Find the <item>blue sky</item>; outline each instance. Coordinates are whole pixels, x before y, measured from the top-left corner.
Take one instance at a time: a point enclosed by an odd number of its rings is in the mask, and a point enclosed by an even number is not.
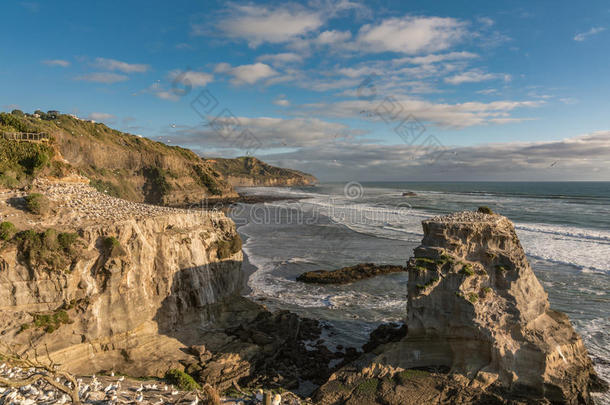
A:
[[[610,29],[610,5],[607,1],[569,2],[410,1],[362,2],[343,0],[313,0],[307,3],[190,1],[136,1],[76,2],[9,1],[3,4],[3,21],[0,31],[4,39],[0,52],[0,107],[4,110],[19,108],[26,111],[55,109],[106,123],[112,127],[165,142],[191,147],[203,156],[236,156],[251,153],[270,162],[311,172],[324,180],[610,180]],[[406,121],[417,128],[400,136],[396,128]],[[214,100],[214,107],[201,108],[201,99]]]

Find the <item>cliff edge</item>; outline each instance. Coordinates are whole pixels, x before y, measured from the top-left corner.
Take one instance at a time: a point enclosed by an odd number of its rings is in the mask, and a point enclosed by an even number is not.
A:
[[[403,340],[381,346],[352,365],[337,372],[317,393],[319,403],[359,403],[364,393],[356,387],[366,384],[376,387],[365,392],[370,403],[416,404],[423,400],[438,403],[528,403],[535,400],[539,403],[592,404],[590,392],[603,389],[606,385],[596,375],[584,344],[565,314],[550,309],[547,295],[531,269],[511,222],[504,216],[471,212],[460,212],[423,221],[424,238],[408,263],[409,277],[406,321],[408,332]],[[337,395],[337,383],[348,387],[347,394]],[[416,403],[408,393],[419,392]],[[395,389],[387,390],[393,384]]]

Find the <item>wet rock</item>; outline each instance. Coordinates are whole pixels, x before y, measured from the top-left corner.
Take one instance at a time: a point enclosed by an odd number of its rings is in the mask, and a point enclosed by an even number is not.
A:
[[[407,271],[406,267],[393,265],[376,265],[372,263],[365,263],[347,267],[331,271],[319,270],[304,273],[297,277],[297,281],[308,283],[325,284],[344,284],[385,274]]]

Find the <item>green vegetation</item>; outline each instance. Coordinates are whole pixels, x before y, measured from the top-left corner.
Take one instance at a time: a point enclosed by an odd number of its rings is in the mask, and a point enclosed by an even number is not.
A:
[[[23,262],[31,269],[42,267],[48,270],[69,272],[73,262],[76,260],[78,252],[78,235],[73,233],[59,233],[53,229],[47,229],[46,231],[39,233],[33,230],[29,230],[18,233],[15,238],[18,245],[19,259]]]
[[[218,186],[218,181],[209,174],[205,170],[201,165],[194,165],[193,169],[196,175],[195,179],[197,180],[199,184],[207,188],[210,193],[214,195],[222,195],[222,190]],[[212,170],[212,175],[218,178],[219,174]]]
[[[22,332],[32,327],[39,328],[43,329],[46,333],[51,333],[58,329],[61,325],[65,324],[69,324],[73,323],[65,310],[61,309],[49,314],[33,314],[33,322],[26,324],[21,325],[20,332]]]
[[[442,260],[451,264],[453,264],[455,263],[455,259],[450,255],[446,253],[443,253],[441,256],[441,258]]]
[[[11,240],[17,231],[15,225],[10,222],[3,222],[1,223],[0,224],[0,240],[2,240],[6,241]]]
[[[164,170],[156,166],[143,168],[142,172],[146,180],[144,187],[145,202],[159,204],[163,202],[163,197],[167,195],[172,189],[166,178],[167,174]]]
[[[508,268],[506,266],[502,265],[495,265],[496,269],[501,271],[502,272],[507,272],[508,270]]]
[[[418,289],[426,289],[434,284],[439,281],[439,278],[434,278],[423,284],[418,284],[416,285]]]
[[[90,179],[90,185],[95,188],[98,192],[102,193],[107,194],[113,197],[120,198],[123,194],[121,188],[110,182],[102,180],[96,179]]]
[[[468,294],[468,300],[472,303],[474,303],[478,301],[479,297],[477,293],[474,293],[472,292]]]
[[[493,215],[495,214],[489,207],[485,206],[480,206],[479,208],[478,206],[477,212],[485,214]]]
[[[46,145],[27,142],[17,142],[6,139],[0,135],[0,187],[14,188],[26,185],[34,177],[40,173],[44,168],[48,167],[53,154],[52,149]],[[3,117],[12,115],[0,113],[0,131],[5,130],[4,121]],[[12,127],[8,129],[14,130]]]
[[[171,369],[166,373],[165,377],[169,383],[175,385],[181,390],[188,391],[192,391],[201,388],[199,384],[188,374],[178,369]]]
[[[408,369],[396,374],[396,379],[399,384],[405,384],[410,380],[412,379],[426,377],[430,375],[430,373],[426,371],[414,369]]]
[[[492,292],[492,288],[490,287],[484,287],[483,290],[485,294],[488,294]]]
[[[50,209],[50,202],[47,197],[41,194],[37,193],[33,193],[25,197],[26,206],[27,210],[34,214],[39,215],[43,215],[47,213]]]
[[[355,391],[359,394],[365,396],[372,396],[376,394],[378,388],[379,382],[379,380],[375,378],[371,378],[366,380],[362,382],[357,386]]]
[[[217,255],[218,259],[225,259],[240,251],[242,247],[242,241],[239,235],[235,234],[230,240],[225,240],[221,239],[216,242],[217,251]]]
[[[111,236],[103,239],[102,244],[103,249],[106,255],[110,257],[119,257],[127,254],[120,244],[119,240],[115,236]]]
[[[475,272],[472,265],[470,264],[464,264],[464,265],[460,271],[460,273],[464,274],[467,276],[471,276],[475,274]]]
[[[424,257],[418,257],[417,259],[416,257],[416,262],[426,264],[436,264],[436,261],[432,259]]]

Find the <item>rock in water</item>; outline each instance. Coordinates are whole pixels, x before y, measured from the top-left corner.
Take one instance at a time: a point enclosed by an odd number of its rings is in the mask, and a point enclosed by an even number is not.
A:
[[[358,375],[340,372],[330,378],[340,379],[343,384],[375,376],[400,373],[404,369],[450,370],[451,385],[458,381],[462,389],[435,393],[433,388],[425,393],[431,401],[440,403],[461,403],[464,399],[463,391],[473,393],[471,403],[494,392],[494,403],[508,403],[508,398],[534,400],[544,403],[591,404],[590,391],[605,385],[597,376],[582,341],[565,314],[550,309],[547,295],[529,265],[511,222],[503,216],[472,212],[462,212],[423,221],[424,239],[408,263],[409,273],[407,315],[408,335],[399,342],[386,344],[375,350],[377,356],[360,362]],[[386,403],[396,402],[379,389],[375,395]],[[318,392],[318,398],[328,398],[328,384]],[[410,404],[403,396],[396,403]],[[461,396],[458,402],[451,395]],[[441,375],[438,381],[449,378]]]
[[[371,263],[362,263],[353,266],[345,267],[333,271],[320,270],[305,272],[297,277],[297,281],[308,283],[321,284],[344,284],[374,277],[380,275],[406,271],[406,267],[393,265],[378,265]]]

